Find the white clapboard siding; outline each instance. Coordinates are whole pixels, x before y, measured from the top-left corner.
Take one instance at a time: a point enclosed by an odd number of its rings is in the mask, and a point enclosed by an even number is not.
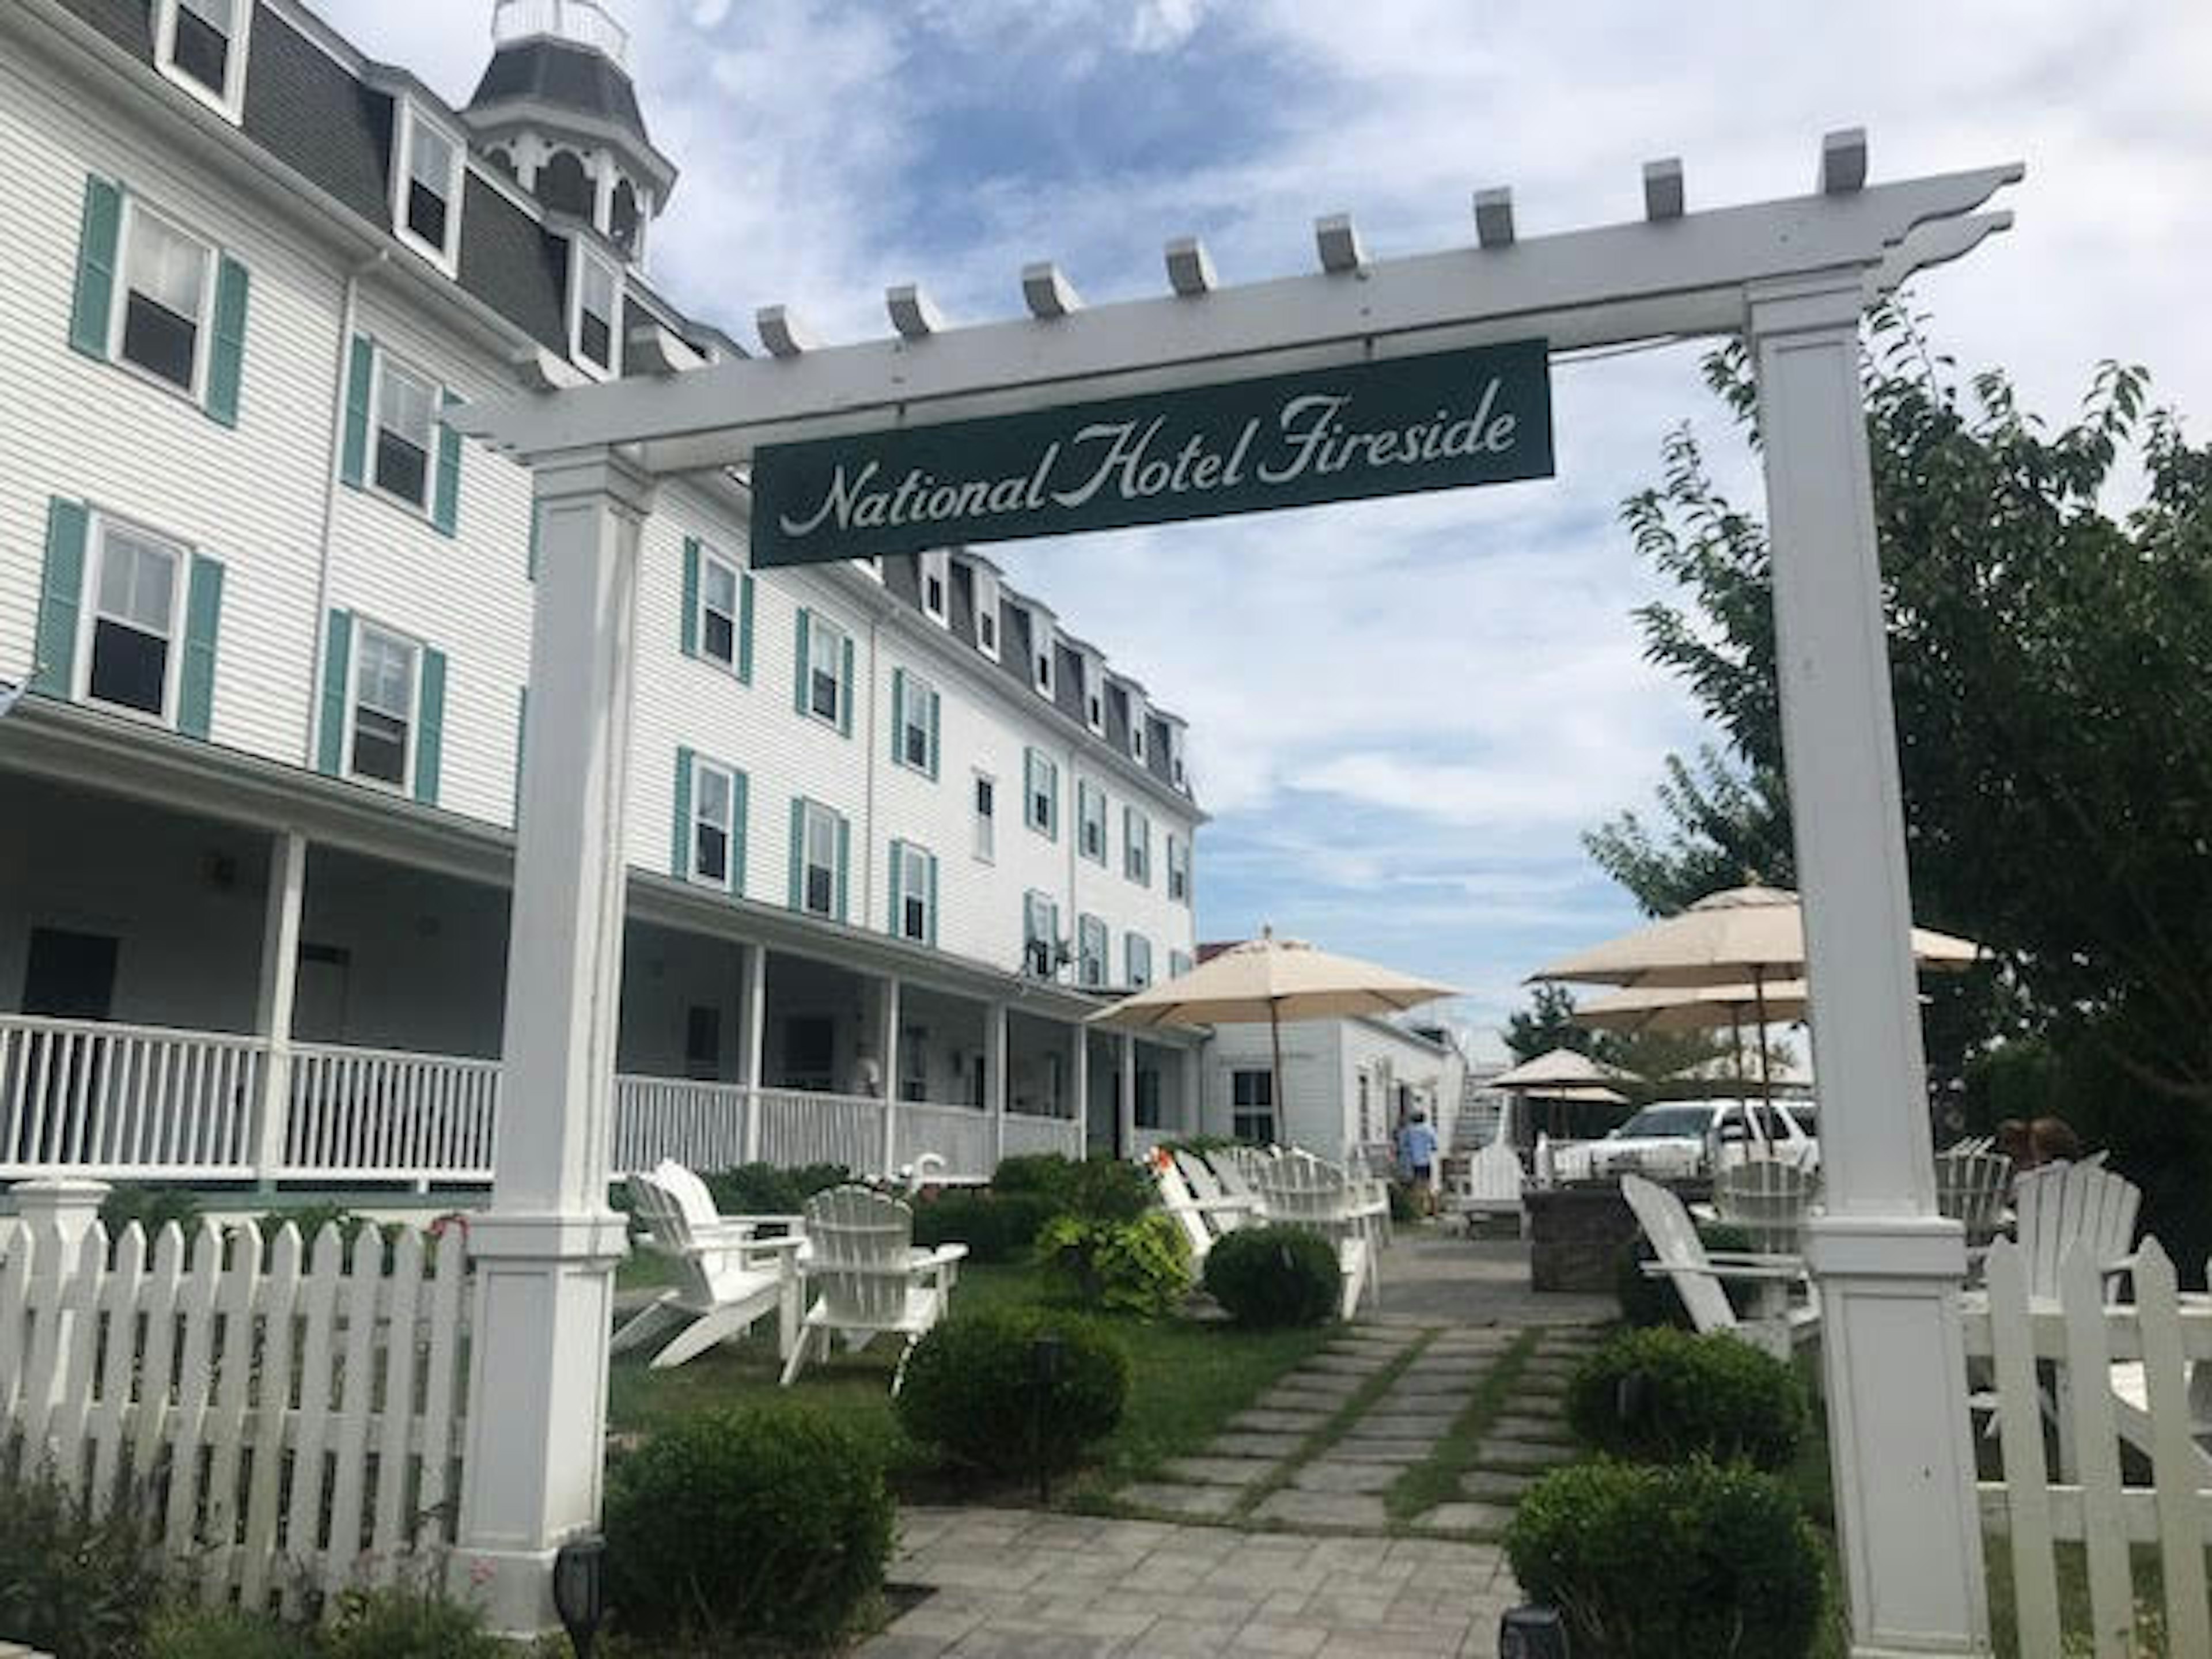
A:
[[[392,1580],[404,1558],[445,1548],[462,1434],[465,1244],[458,1229],[431,1243],[409,1231],[386,1248],[376,1229],[363,1229],[349,1254],[335,1225],[323,1230],[302,1279],[303,1243],[289,1224],[266,1249],[258,1230],[204,1225],[190,1239],[173,1223],[156,1236],[148,1271],[146,1239],[135,1224],[112,1242],[97,1224],[74,1246],[26,1231],[0,1263],[0,1434],[18,1433],[62,1481],[100,1504],[133,1504],[161,1533],[166,1554],[210,1603],[236,1596],[256,1609],[276,1599],[294,1614],[352,1584]]]
[[[2030,1263],[2014,1243],[2000,1241],[1988,1257],[1986,1293],[1966,1299],[1965,1340],[1969,1356],[1990,1362],[2002,1475],[1979,1486],[1984,1521],[2009,1538],[2021,1654],[2027,1659],[2087,1650],[2104,1659],[2125,1659],[2134,1652],[2137,1603],[2131,1547],[2156,1545],[2161,1568],[2166,1653],[2212,1656],[2212,1603],[2208,1603],[2205,1551],[2212,1546],[2212,1464],[2191,1420],[2190,1366],[2212,1364],[2212,1298],[2179,1293],[2172,1263],[2155,1240],[2147,1240],[2133,1264],[2134,1304],[2106,1303],[2102,1262],[2094,1252],[2077,1247],[2059,1265],[2057,1300],[2030,1297]],[[2070,1632],[2062,1626],[2055,1547],[2078,1543],[2086,1556],[2091,1627]],[[2142,1362],[2148,1395],[2149,1433],[2128,1432],[2131,1455],[2123,1458],[2124,1424],[2112,1376],[2116,1362]],[[2065,1441],[2074,1449],[2075,1473],[2054,1482],[2046,1457],[2046,1417],[2054,1411],[2067,1414]],[[2148,1464],[2150,1486],[2128,1486],[2124,1477],[2142,1461]],[[2039,1382],[2039,1367],[2049,1367],[2066,1385],[2047,1392]]]

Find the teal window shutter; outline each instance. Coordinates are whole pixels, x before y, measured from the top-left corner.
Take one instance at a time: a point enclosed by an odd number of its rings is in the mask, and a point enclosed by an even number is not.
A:
[[[106,360],[121,223],[122,192],[116,185],[97,177],[87,177],[70,325],[70,346],[82,354],[102,361]]]
[[[349,611],[333,609],[328,615],[316,769],[327,775],[341,775],[343,770],[343,745],[353,617]]]
[[[889,902],[889,931],[894,938],[903,938],[902,908],[904,843],[901,840],[892,839],[890,848]]]
[[[178,729],[186,735],[204,738],[210,736],[224,574],[223,565],[211,558],[196,555],[191,561],[187,603],[185,635],[180,673]]]
[[[526,756],[529,690],[526,684],[519,690],[513,805],[511,815],[512,822],[519,833],[523,793],[524,768]]]
[[[795,912],[805,909],[805,850],[806,803],[803,797],[794,797],[791,805],[788,903]]]
[[[752,682],[753,672],[754,580],[750,571],[741,574],[738,656],[738,673],[741,683],[750,685]]]
[[[839,814],[836,820],[836,856],[835,915],[841,922],[849,921],[848,896],[848,882],[850,838],[850,824],[847,818]]]
[[[684,541],[682,578],[682,612],[679,632],[682,655],[695,658],[699,654],[698,638],[698,608],[701,578],[701,544],[696,537],[686,537]]]
[[[90,514],[82,503],[55,498],[50,501],[47,536],[29,690],[53,698],[69,698],[74,684],[74,659],[84,592],[85,559]]]
[[[369,337],[356,334],[351,343],[346,392],[341,474],[343,483],[356,489],[365,487],[372,385],[374,376],[375,348]]]
[[[940,694],[933,689],[927,707],[927,775],[933,782],[939,777]]]
[[[731,837],[729,860],[731,892],[742,897],[746,889],[746,866],[748,837],[749,781],[746,773],[737,771],[732,773],[732,784]]]
[[[228,428],[237,426],[246,338],[249,276],[244,265],[226,255],[219,262],[213,310],[212,341],[205,408],[210,418]]]
[[[807,608],[800,607],[797,613],[796,636],[795,708],[803,717],[810,713],[809,683],[811,615]]]
[[[434,805],[439,800],[447,659],[443,653],[426,647],[422,652],[415,771],[414,797],[417,801]]]
[[[690,878],[692,869],[691,790],[694,753],[688,746],[678,747],[674,783],[671,873],[679,879]]]
[[[459,431],[441,418],[437,434],[437,453],[432,515],[436,530],[448,538],[457,535],[462,453],[462,441]],[[448,411],[463,401],[449,392],[445,394],[443,407]]]
[[[852,637],[848,633],[843,639],[839,698],[839,728],[842,735],[849,738],[852,732],[853,705],[855,699],[855,650]]]
[[[933,949],[938,944],[938,864],[934,854],[926,855],[926,867],[927,880],[927,909],[926,921],[927,942]]]
[[[903,669],[895,669],[892,680],[890,731],[891,760],[895,765],[905,763],[906,677]]]

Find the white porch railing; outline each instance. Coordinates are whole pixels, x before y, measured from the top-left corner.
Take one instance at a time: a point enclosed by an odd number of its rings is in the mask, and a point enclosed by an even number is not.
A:
[[[292,1048],[289,1116],[280,1178],[392,1179],[409,1182],[489,1180],[494,1163],[501,1067],[496,1060],[297,1043]]]
[[[757,1109],[762,1116],[757,1152],[761,1160],[784,1169],[816,1164],[835,1164],[861,1172],[881,1172],[886,1165],[885,1102],[879,1098],[763,1088],[757,1094]]]
[[[1074,1159],[1083,1156],[1083,1125],[1073,1119],[1011,1112],[1005,1117],[1003,1152],[1005,1156],[1057,1153]]]
[[[925,1154],[933,1154],[945,1161],[940,1174],[948,1179],[977,1181],[987,1179],[995,1164],[992,1116],[981,1109],[902,1101],[896,1103],[891,1166],[893,1170],[914,1164]]]
[[[617,1077],[612,1164],[617,1172],[647,1170],[665,1158],[699,1170],[721,1170],[749,1162],[747,1128],[752,1109],[750,1091],[739,1085],[628,1075]]]
[[[257,1039],[104,1023],[0,1016],[0,1180],[68,1170],[92,1176],[239,1178],[253,1175],[265,1044]]]

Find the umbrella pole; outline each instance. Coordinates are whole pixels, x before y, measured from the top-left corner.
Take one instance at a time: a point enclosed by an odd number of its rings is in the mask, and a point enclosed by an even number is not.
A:
[[[1278,1144],[1283,1144],[1282,1136],[1286,1117],[1286,1103],[1284,1093],[1282,1054],[1279,1024],[1279,999],[1271,999],[1269,1003],[1272,1056],[1272,1103]]]
[[[1764,969],[1754,967],[1753,984],[1761,1073],[1763,1113],[1759,1116],[1758,1134],[1771,1152],[1771,1143],[1766,1133],[1766,1119],[1772,1110],[1772,1088],[1771,1074],[1771,1055],[1767,1037],[1767,1012],[1764,990]]]

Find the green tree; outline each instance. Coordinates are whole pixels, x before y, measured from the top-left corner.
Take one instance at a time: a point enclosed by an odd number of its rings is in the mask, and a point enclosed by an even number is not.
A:
[[[1957,985],[1931,981],[1930,1058],[1957,1073],[1996,1036],[2035,1035],[2067,1062],[2057,1073],[2124,1079],[2123,1098],[2094,1103],[2116,1148],[2134,1152],[2136,1178],[2193,1181],[2200,1212],[2212,1157],[2212,450],[2190,447],[2174,416],[2149,409],[2145,370],[2104,365],[2072,423],[2054,429],[2021,410],[2007,377],[1992,371],[1966,379],[1929,349],[1916,319],[1891,307],[1870,319],[1864,375],[1909,851],[1917,918],[1990,945],[2002,969]],[[1680,675],[1727,744],[1692,762],[1672,758],[1654,819],[1626,814],[1589,836],[1592,855],[1655,913],[1753,870],[1777,884],[1792,881],[1765,527],[1729,501],[1686,427],[1666,441],[1660,483],[1626,502],[1623,517],[1639,550],[1685,589],[1682,601],[1639,611],[1649,657]],[[1755,446],[1755,397],[1747,359],[1733,346],[1708,357],[1705,378]],[[2141,505],[2116,515],[2106,500],[2140,474]]]
[[[1588,1054],[1595,1050],[1596,1032],[1571,1023],[1576,1003],[1572,994],[1564,986],[1545,983],[1534,987],[1528,1008],[1514,1012],[1500,1035],[1517,1064],[1559,1048]]]

